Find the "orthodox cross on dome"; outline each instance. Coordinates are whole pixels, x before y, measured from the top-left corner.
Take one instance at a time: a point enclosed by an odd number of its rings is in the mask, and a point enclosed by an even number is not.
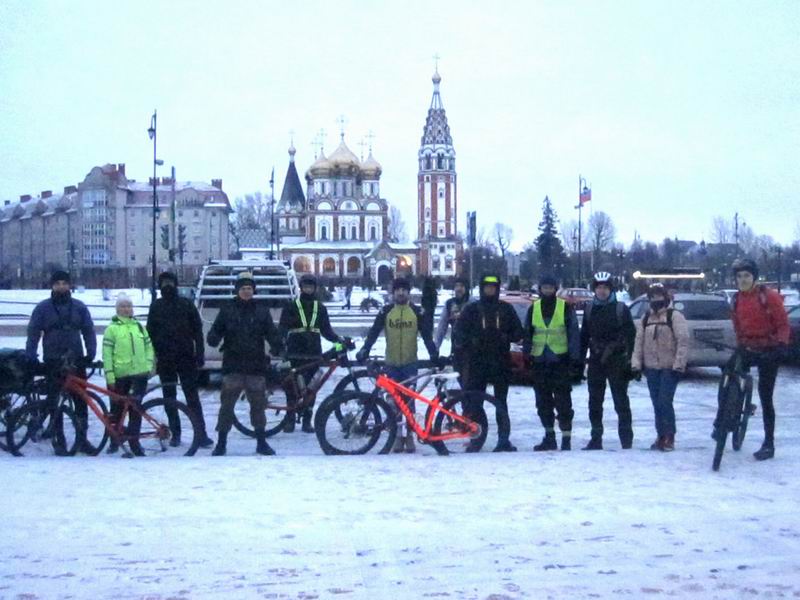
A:
[[[376,136],[375,136],[374,132],[370,129],[367,135],[369,152],[372,153],[373,147],[373,141]]]
[[[314,159],[317,159],[321,149],[322,143],[320,137],[319,132],[315,135],[311,144],[314,149]]]
[[[438,53],[437,53],[433,55],[433,59],[435,60],[435,72],[438,72],[438,63],[441,57]]]
[[[345,130],[345,125],[347,124],[347,120],[344,115],[340,115],[337,119],[337,122],[339,126],[340,130],[340,138],[342,142],[344,140]]]
[[[320,128],[318,135],[320,143],[320,153],[324,153],[324,143],[326,135],[326,131],[323,127],[321,130]]]
[[[362,137],[358,143],[358,144],[360,148],[360,161],[363,162],[364,160],[363,153],[366,143]]]

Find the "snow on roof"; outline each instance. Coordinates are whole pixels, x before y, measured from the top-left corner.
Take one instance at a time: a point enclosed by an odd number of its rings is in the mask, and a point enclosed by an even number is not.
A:
[[[374,242],[350,240],[329,241],[308,241],[295,244],[282,245],[280,249],[287,250],[295,250],[299,251],[308,250],[330,250],[337,251],[349,249],[364,250],[370,250],[377,244]]]
[[[175,192],[191,189],[198,191],[223,193],[222,190],[205,182],[179,181],[175,181]],[[149,182],[128,180],[127,185],[120,185],[120,189],[126,189],[135,192],[152,192],[153,186]],[[156,186],[157,192],[171,192],[173,188],[171,184],[160,184]]]

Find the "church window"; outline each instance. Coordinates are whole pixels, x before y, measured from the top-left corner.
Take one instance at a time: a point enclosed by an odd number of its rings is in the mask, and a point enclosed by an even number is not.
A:
[[[361,267],[361,263],[359,258],[355,257],[350,257],[347,261],[347,273],[350,275],[359,273]]]
[[[346,236],[346,227],[344,226],[342,226],[340,232],[340,239],[344,240],[347,239]]]
[[[377,241],[377,230],[375,226],[373,224],[370,229],[370,240],[373,241]]]
[[[440,186],[438,190],[438,195],[439,199],[444,199],[445,197],[445,190],[444,188]]]
[[[351,239],[355,240],[358,239],[357,229],[356,226],[352,226],[351,229]]]
[[[437,169],[443,169],[444,167],[443,165],[444,161],[443,154],[439,153],[437,156]]]
[[[430,155],[426,155],[425,160],[425,168],[426,170],[430,170],[432,168],[431,157]]]
[[[323,272],[326,274],[331,274],[335,273],[335,260],[329,257],[324,259],[323,264]]]
[[[321,236],[320,236],[322,240],[327,240],[327,226],[323,225],[321,227]]]

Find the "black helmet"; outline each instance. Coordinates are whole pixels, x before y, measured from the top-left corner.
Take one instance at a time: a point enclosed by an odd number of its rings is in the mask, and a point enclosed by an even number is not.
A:
[[[651,299],[655,294],[663,295],[668,301],[671,297],[671,294],[663,284],[659,282],[657,282],[650,285],[647,290],[646,294],[648,299]]]
[[[410,292],[411,286],[409,280],[403,277],[396,277],[392,282],[392,291],[403,288]]]
[[[739,272],[744,271],[750,272],[753,275],[754,279],[758,279],[759,272],[758,267],[754,260],[744,257],[746,258],[740,258],[735,260],[732,265],[732,269],[734,276]]]
[[[299,280],[299,284],[302,288],[303,285],[312,285],[317,286],[317,280],[315,276],[311,274],[303,274]]]
[[[62,270],[58,270],[53,272],[51,276],[50,281],[51,286],[55,284],[56,282],[61,281],[70,282],[70,276],[68,272]]]
[[[179,285],[178,284],[178,279],[176,274],[168,271],[163,271],[165,272],[160,273],[158,277],[158,287],[161,288],[164,281],[168,280],[172,281],[175,286]]]
[[[608,272],[604,271],[600,271],[595,273],[592,280],[591,287],[593,292],[599,284],[607,285],[614,292],[613,276]]]

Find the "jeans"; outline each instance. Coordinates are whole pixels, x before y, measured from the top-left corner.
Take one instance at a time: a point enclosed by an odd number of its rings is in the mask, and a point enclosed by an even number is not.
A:
[[[416,367],[407,365],[387,365],[385,371],[386,375],[391,379],[399,383],[403,383],[406,380],[417,376],[417,371]],[[415,401],[412,399],[404,399],[405,403],[413,414],[415,411]],[[398,408],[397,421],[402,422],[402,413],[400,413]],[[414,388],[414,383],[412,383],[407,385],[407,387]]]
[[[250,413],[251,423],[256,431],[263,431],[266,427],[266,381],[264,376],[235,373],[223,375],[223,382],[220,401],[221,405],[218,420],[217,431],[223,434],[227,434],[233,425],[235,404],[243,390],[250,404]]]
[[[651,400],[654,408],[655,425],[658,436],[674,435],[676,431],[676,423],[673,402],[676,389],[680,379],[680,373],[671,369],[645,369],[644,373],[646,377]]]
[[[469,391],[477,391],[485,393],[489,383],[493,384],[496,412],[496,422],[498,430],[498,443],[508,443],[510,437],[511,425],[507,402],[507,398],[509,387],[509,375],[503,373],[491,375],[476,370],[468,369],[466,373],[465,384],[465,389]],[[474,415],[483,409],[482,405],[469,408],[470,415]]]
[[[157,372],[163,387],[163,395],[165,399],[177,400],[177,391],[176,386],[179,377],[187,406],[199,418],[202,434],[206,434],[206,426],[198,389],[199,385],[199,375],[197,367],[193,365],[176,365],[169,363],[158,363]],[[172,431],[179,435],[180,431],[179,418],[176,411],[168,410],[168,417]]]

